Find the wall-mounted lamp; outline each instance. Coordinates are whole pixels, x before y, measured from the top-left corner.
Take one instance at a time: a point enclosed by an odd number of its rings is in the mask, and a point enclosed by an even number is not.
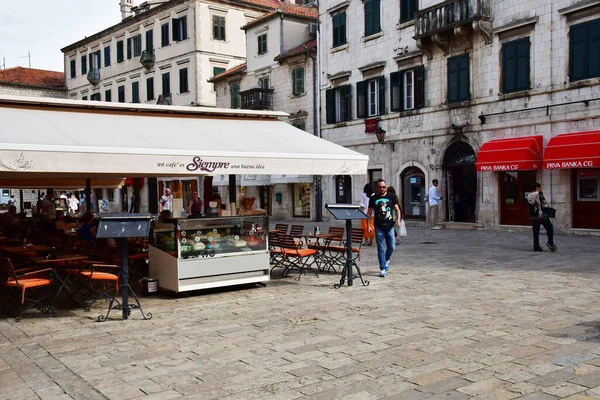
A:
[[[385,137],[386,131],[384,130],[380,127],[378,127],[375,133],[378,141],[381,144],[389,148],[393,153],[395,149],[394,142],[391,142],[385,143]]]

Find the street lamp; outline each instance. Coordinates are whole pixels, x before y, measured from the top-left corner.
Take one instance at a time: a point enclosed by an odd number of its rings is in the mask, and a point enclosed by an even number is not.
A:
[[[385,137],[386,131],[380,127],[378,127],[375,133],[378,141],[381,144],[389,148],[393,153],[395,149],[394,142],[391,142],[385,143]]]

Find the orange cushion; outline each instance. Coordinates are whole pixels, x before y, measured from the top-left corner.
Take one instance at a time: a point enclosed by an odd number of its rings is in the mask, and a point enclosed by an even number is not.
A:
[[[89,270],[78,271],[78,275],[82,276],[89,279],[91,277],[92,279],[103,280],[118,280],[118,276],[114,274],[103,272],[93,271],[93,272]]]
[[[51,284],[51,280],[46,278],[27,278],[25,279],[18,279],[18,283],[13,280],[8,280],[6,283],[7,286],[19,287],[28,288],[37,287]]]
[[[305,257],[317,254],[317,250],[313,249],[284,249],[284,254],[287,256],[294,256]]]

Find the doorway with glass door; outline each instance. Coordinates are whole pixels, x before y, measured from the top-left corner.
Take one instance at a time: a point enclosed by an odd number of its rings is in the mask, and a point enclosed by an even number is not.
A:
[[[529,206],[526,197],[528,193],[534,190],[536,179],[536,171],[512,171],[508,172],[499,172],[500,213],[500,225],[521,225],[526,226],[530,225],[529,210]]]

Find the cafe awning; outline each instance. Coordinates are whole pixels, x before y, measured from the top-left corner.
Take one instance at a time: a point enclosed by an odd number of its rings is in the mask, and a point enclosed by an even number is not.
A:
[[[260,175],[250,174],[242,175],[240,185],[243,186],[267,186],[271,185],[271,175]]]
[[[483,144],[477,155],[476,168],[477,172],[492,171],[536,170],[542,168],[542,156],[543,138],[540,134],[539,136],[530,136],[515,138],[508,138],[493,140]]]
[[[274,184],[300,183],[313,183],[313,176],[300,175],[288,174],[283,175],[279,174],[280,175],[271,175],[271,183]]]
[[[600,168],[600,131],[591,131],[589,132],[583,132],[564,134],[560,134],[550,139],[544,151],[544,169],[551,169],[584,168]]]
[[[239,174],[274,174],[329,175],[366,174],[369,157],[317,137],[278,119],[288,115],[280,112],[112,103],[9,96],[0,96],[0,130],[0,178],[11,176],[63,177],[67,176],[90,177],[124,177]]]
[[[45,179],[27,178],[25,177],[21,179],[0,179],[0,188],[29,189],[42,189],[51,188],[58,189],[81,190],[85,189],[86,185],[86,179],[80,178],[60,178],[56,179],[52,178]],[[91,179],[90,183],[92,188],[106,188],[110,189],[121,188],[125,183],[125,179]]]

